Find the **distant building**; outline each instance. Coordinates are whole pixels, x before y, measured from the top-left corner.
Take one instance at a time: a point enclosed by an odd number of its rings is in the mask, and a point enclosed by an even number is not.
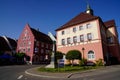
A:
[[[102,59],[108,63],[113,63],[113,64],[118,61],[120,61],[120,54],[119,45],[118,34],[116,29],[116,25],[114,20],[106,21],[108,22],[103,22],[101,18],[99,16],[95,16],[93,13],[93,10],[89,7],[91,6],[87,5],[87,9],[86,11],[81,13],[56,30],[57,43],[57,51],[60,51],[66,54],[68,51],[73,50],[78,50],[82,53],[82,58],[88,59],[87,60],[95,62],[97,60]]]
[[[0,36],[0,53],[5,54],[10,54],[11,56],[15,53],[17,45],[17,41],[11,38],[4,36]]]
[[[38,63],[49,63],[50,61],[50,54],[52,50],[52,41],[49,37],[49,36],[43,33],[38,30],[34,29],[29,26],[29,24],[27,24],[23,30],[18,40],[17,51],[18,52],[22,52],[26,54],[26,55],[30,57],[30,62],[35,63],[35,64]]]

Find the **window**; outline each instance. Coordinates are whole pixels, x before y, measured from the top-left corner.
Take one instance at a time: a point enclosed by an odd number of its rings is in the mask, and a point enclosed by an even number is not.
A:
[[[46,44],[46,48],[48,48],[48,46],[50,45]]]
[[[44,53],[44,49],[41,49],[41,53]]]
[[[42,47],[44,47],[44,43],[42,41],[41,46]]]
[[[83,30],[84,29],[83,26],[79,26],[79,30]]]
[[[65,33],[65,31],[62,31],[62,35],[66,34]]]
[[[30,52],[30,48],[28,48],[28,52]]]
[[[87,24],[86,27],[87,29],[92,27],[91,24]]]
[[[39,41],[36,41],[36,46],[39,46]]]
[[[87,39],[90,40],[92,40],[92,34],[90,33],[87,34]]]
[[[67,38],[67,44],[70,44],[71,43],[70,38]]]
[[[35,48],[34,52],[37,53],[38,53],[39,49],[40,48],[35,47]]]
[[[62,45],[65,45],[65,39],[62,39]]]
[[[95,59],[95,55],[93,51],[89,51],[88,54],[88,60],[92,60]]]
[[[73,42],[76,43],[77,43],[77,36],[74,36],[73,38]]]
[[[31,45],[31,41],[28,41],[28,45]]]
[[[107,40],[108,43],[113,43],[113,37],[108,37]]]
[[[73,32],[76,32],[76,27],[74,27],[73,30]]]
[[[80,35],[80,42],[83,42],[84,40],[84,35]]]

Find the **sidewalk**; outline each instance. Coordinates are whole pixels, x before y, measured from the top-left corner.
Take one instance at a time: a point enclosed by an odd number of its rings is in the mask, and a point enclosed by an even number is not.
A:
[[[54,78],[72,78],[81,77],[85,76],[83,77],[88,76],[89,76],[101,74],[106,72],[110,72],[115,70],[120,69],[120,65],[116,66],[112,67],[114,66],[109,66],[97,69],[88,70],[86,71],[82,71],[70,73],[66,72],[68,73],[56,73],[58,72],[54,73],[46,72],[40,72],[36,70],[40,67],[38,67],[32,68],[25,71],[25,73],[33,76],[41,77]],[[117,67],[119,68],[116,68]]]

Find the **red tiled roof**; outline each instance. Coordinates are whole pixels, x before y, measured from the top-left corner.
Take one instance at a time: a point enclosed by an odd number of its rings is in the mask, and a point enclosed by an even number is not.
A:
[[[33,34],[34,35],[36,40],[48,43],[52,43],[52,41],[49,36],[39,31],[32,28],[30,28]]]
[[[115,21],[114,20],[110,20],[105,22],[104,23],[107,28],[114,26],[115,26]]]
[[[94,16],[83,12],[81,13],[72,19],[62,26],[55,31],[57,31],[62,29],[67,28],[73,25],[79,24],[85,22],[96,19],[100,18],[98,16]]]

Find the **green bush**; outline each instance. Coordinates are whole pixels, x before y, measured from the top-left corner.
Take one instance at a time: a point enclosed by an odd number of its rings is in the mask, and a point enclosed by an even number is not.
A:
[[[86,65],[87,59],[81,59],[80,64],[80,66],[85,66]]]
[[[96,61],[96,66],[104,66],[103,59],[100,59]]]

